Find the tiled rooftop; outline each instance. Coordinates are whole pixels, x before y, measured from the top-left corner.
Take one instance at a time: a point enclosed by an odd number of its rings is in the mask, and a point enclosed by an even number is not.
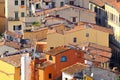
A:
[[[7,41],[6,40],[5,45],[6,45],[10,47],[12,47],[16,49],[20,49],[21,47],[21,43],[18,43],[10,41],[11,42]]]
[[[79,25],[74,27],[74,28],[67,31],[63,31],[63,32],[68,33],[77,31],[82,30],[88,29],[87,28],[87,27],[97,30],[101,31],[106,33],[113,34],[113,33],[112,29],[107,28],[97,25],[83,22],[81,22],[77,24]],[[51,33],[56,33],[56,30],[52,30],[51,32],[50,29],[48,34]]]
[[[104,57],[102,57],[98,55],[91,56],[93,55],[86,55],[88,54],[84,55],[85,60],[96,62],[104,63],[109,61],[111,59]]]
[[[112,6],[120,13],[120,1],[117,2],[117,0],[103,0],[104,2],[111,5]]]
[[[20,61],[22,60],[20,60],[22,55],[12,55],[14,56],[10,56],[1,58],[0,59],[1,60],[16,67],[20,67],[21,63]]]
[[[0,55],[1,55],[7,51],[9,52],[7,53],[10,53],[16,51],[16,49],[15,48],[4,45],[0,46]]]
[[[90,2],[95,4],[101,7],[105,5],[103,1],[101,0],[90,0]]]
[[[49,61],[45,61],[45,62],[38,64],[37,67],[39,69],[43,69],[49,66],[55,64]]]
[[[76,44],[76,47],[80,48],[81,50],[84,46],[85,48],[85,50],[83,50],[89,54],[85,54],[85,57],[83,57],[87,60],[99,62],[105,62],[109,61],[112,54],[111,51],[111,49],[107,47],[103,46],[93,43],[89,42],[84,42],[86,43]],[[93,59],[94,57],[94,61]],[[72,45],[72,44],[71,43],[71,45]]]
[[[58,8],[49,9],[41,12],[37,12],[35,13],[36,17],[38,15],[43,15],[48,14],[54,12],[63,10],[67,9],[72,8],[80,10],[86,11],[90,13],[94,13],[95,15],[95,13],[87,9],[77,7],[70,5],[65,5],[65,6]]]
[[[20,34],[15,33],[10,31],[6,31],[5,34],[16,37],[17,38],[22,38],[22,35]]]
[[[58,46],[60,47],[57,47],[47,52],[46,53],[46,54],[55,56],[56,55],[61,53],[70,49],[70,48],[62,46]]]
[[[63,69],[62,72],[72,75],[75,75],[73,74],[79,72],[83,70],[87,67],[89,67],[89,66],[81,63],[77,63],[75,64],[74,64],[68,67]]]

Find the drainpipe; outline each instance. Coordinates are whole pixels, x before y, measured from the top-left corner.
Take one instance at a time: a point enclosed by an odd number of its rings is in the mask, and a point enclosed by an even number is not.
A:
[[[84,0],[82,0],[82,7],[84,7]]]

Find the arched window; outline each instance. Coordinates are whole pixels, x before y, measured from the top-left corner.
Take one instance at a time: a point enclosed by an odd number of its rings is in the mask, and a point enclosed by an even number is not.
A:
[[[49,57],[49,60],[53,60],[51,54]]]
[[[62,56],[60,59],[61,62],[66,62],[67,61],[67,57],[66,56]]]

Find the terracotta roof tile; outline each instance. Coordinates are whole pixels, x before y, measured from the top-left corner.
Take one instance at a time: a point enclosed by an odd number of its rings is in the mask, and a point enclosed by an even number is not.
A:
[[[47,52],[46,53],[46,54],[55,56],[56,55],[65,51],[70,50],[70,48],[62,46],[61,46],[54,48],[51,50]]]
[[[90,2],[95,4],[101,7],[105,5],[103,1],[101,0],[90,0]]]
[[[92,13],[97,14],[95,13],[90,10],[82,8],[77,7],[70,5],[66,5],[64,6],[59,8],[55,8],[46,10],[40,12],[36,12],[35,14],[36,16],[39,15],[43,15],[48,14],[54,12],[63,10],[67,9],[72,8],[80,10],[82,10]]]
[[[85,54],[84,57],[85,59],[91,61],[95,62],[99,62],[104,63],[109,61],[111,59],[104,57],[102,57],[98,55],[94,55],[93,57],[93,55],[89,55]]]
[[[120,14],[120,0],[118,3],[117,0],[105,0],[103,1],[107,3],[108,4],[112,4],[110,5],[117,9],[117,10]]]
[[[85,27],[88,26],[90,28],[101,31],[106,33],[113,34],[113,33],[112,29],[107,28],[97,25],[89,23],[81,22],[77,24],[79,25],[74,27],[74,28],[67,31],[63,31],[66,33],[64,34],[77,31],[82,30],[88,29]],[[53,33],[55,32],[54,30]],[[52,33],[52,32],[51,31],[51,33]]]
[[[49,61],[45,61],[45,62],[38,64],[37,67],[39,69],[43,69],[54,64],[54,63]]]
[[[94,61],[99,62],[105,62],[109,61],[112,54],[111,51],[111,49],[107,47],[103,46],[93,43],[89,42],[84,42],[86,43],[76,44],[76,49],[77,47],[81,49],[84,47],[85,48],[84,51],[88,53],[86,54],[85,55],[85,59],[92,61],[93,61],[93,57],[94,59]],[[71,43],[71,45],[72,45],[72,44]],[[75,45],[74,44],[74,46],[75,46]]]
[[[90,67],[89,66],[81,63],[78,63],[74,64],[68,67],[61,70],[63,72],[71,75],[75,75],[73,74],[81,71],[83,71],[86,67]]]
[[[5,34],[7,34],[11,36],[17,37],[18,38],[22,38],[22,35],[20,34],[15,33],[10,31],[6,31]]]
[[[10,47],[12,47],[16,49],[20,49],[21,47],[21,43],[18,43],[10,41],[11,42],[7,41],[6,40],[5,45],[6,45]]]
[[[1,60],[16,67],[20,67],[21,61],[20,63],[21,59],[20,61],[22,55],[12,55],[14,56],[10,56],[1,58],[0,59]]]

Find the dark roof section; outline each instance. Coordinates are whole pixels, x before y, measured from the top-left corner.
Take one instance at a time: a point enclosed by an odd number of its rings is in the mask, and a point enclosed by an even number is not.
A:
[[[68,47],[61,46],[57,47],[47,52],[46,53],[46,54],[54,56],[63,52],[70,50],[70,48]]]

